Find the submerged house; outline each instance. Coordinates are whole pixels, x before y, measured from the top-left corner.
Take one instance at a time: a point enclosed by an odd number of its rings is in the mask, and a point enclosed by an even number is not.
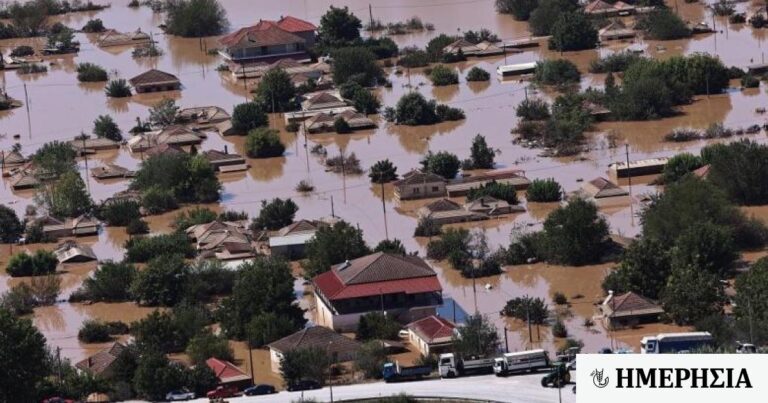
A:
[[[436,224],[442,225],[454,223],[475,221],[479,221],[488,219],[487,215],[482,213],[478,213],[466,210],[459,204],[448,199],[442,198],[422,207],[418,211],[419,219],[430,219]]]
[[[91,247],[86,245],[82,245],[72,241],[66,241],[58,246],[54,251],[54,253],[59,263],[79,263],[98,260]]]
[[[441,176],[431,173],[427,173],[417,170],[413,170],[403,175],[401,179],[393,182],[395,190],[394,194],[396,199],[403,200],[430,198],[445,196],[447,180]]]
[[[47,236],[55,238],[74,236],[80,236],[95,235],[99,232],[100,222],[94,218],[86,215],[82,215],[76,218],[69,218],[65,220],[60,220],[51,216],[46,216],[36,219],[35,222],[43,225],[43,233]]]
[[[414,256],[406,256],[382,252],[373,254],[332,266],[330,270],[312,278],[317,307],[317,323],[337,331],[354,331],[362,315],[372,312],[384,312],[389,316],[403,323],[408,323],[435,314],[437,307],[442,304],[442,287],[433,269],[421,258]]]
[[[175,75],[155,69],[151,69],[130,79],[129,82],[134,88],[137,93],[141,93],[179,90],[181,87],[181,82]]]
[[[318,348],[326,351],[329,355],[333,362],[347,362],[355,360],[362,344],[355,340],[340,334],[335,331],[323,326],[311,326],[269,344],[271,371],[280,374],[280,364],[284,354],[292,351],[313,348]]]
[[[171,125],[159,131],[147,132],[138,134],[127,141],[127,146],[132,153],[146,151],[154,147],[166,144],[170,146],[181,146],[196,145],[202,143],[203,139],[200,134],[182,125]]]
[[[351,130],[362,130],[376,127],[375,122],[364,114],[351,110],[346,110],[338,114],[330,113],[320,113],[313,116],[306,120],[302,125],[306,132],[311,134],[325,132],[335,132],[335,120],[340,119],[345,121]]]
[[[651,323],[658,322],[659,318],[664,312],[661,306],[647,298],[633,292],[629,292],[619,295],[614,295],[612,290],[600,306],[604,318],[606,322],[607,327],[614,329],[634,326],[644,323]]]
[[[67,142],[79,155],[94,153],[100,151],[120,148],[120,143],[116,141],[101,137],[91,138],[84,138],[76,138]]]
[[[499,169],[489,171],[482,173],[458,178],[449,182],[446,186],[446,192],[449,197],[466,196],[471,189],[480,187],[492,182],[496,182],[513,185],[516,190],[525,190],[530,184],[530,180],[524,176],[524,171],[513,169]]]
[[[97,41],[97,45],[100,47],[123,46],[129,46],[142,45],[151,43],[151,36],[140,29],[130,33],[123,33],[113,29],[109,29],[104,32]]]
[[[187,236],[196,242],[196,247],[201,257],[206,258],[214,257],[221,260],[231,260],[249,258],[256,256],[251,242],[251,238],[248,230],[243,223],[237,222],[230,222],[214,221],[210,223],[191,226],[186,231]]]
[[[579,196],[596,199],[608,198],[615,197],[626,196],[630,193],[607,179],[599,177],[583,184],[581,190],[574,192]]]
[[[460,53],[468,57],[477,57],[497,55],[504,53],[504,49],[488,41],[483,41],[475,44],[462,38],[457,40],[442,49],[444,53],[457,55]]]
[[[228,147],[225,146],[225,151],[212,150],[204,151],[202,155],[211,165],[217,172],[230,172],[246,170],[248,169],[248,165],[245,159],[241,155],[237,154],[228,153]]]
[[[300,220],[280,229],[273,235],[269,237],[269,248],[273,256],[282,256],[292,260],[304,257],[306,245],[310,240],[314,238],[315,234],[321,225],[328,225],[322,222],[305,220]]]
[[[223,135],[227,135],[231,134],[231,117],[229,113],[222,108],[217,106],[206,106],[202,107],[182,108],[178,113],[176,119],[179,124],[182,124],[193,130],[215,130]]]
[[[621,20],[615,20],[603,28],[599,29],[598,34],[599,39],[603,41],[621,39],[634,38],[636,35],[636,31],[632,29],[627,27]]]
[[[463,208],[469,212],[486,215],[487,217],[514,213],[519,212],[524,212],[525,210],[522,206],[512,205],[507,202],[508,201],[498,199],[491,196],[483,196],[464,204]]]
[[[29,160],[22,155],[19,151],[14,150],[6,152],[4,151],[0,152],[0,164],[4,167],[20,165],[25,163]]]
[[[270,63],[280,59],[288,58],[307,62],[310,58],[307,50],[313,47],[315,42],[315,32],[316,28],[312,23],[293,17],[288,16],[276,21],[262,20],[253,26],[242,28],[219,39],[220,49],[220,54],[226,59],[236,63],[259,62],[265,62]]]
[[[98,179],[102,179],[129,178],[135,176],[135,171],[127,170],[129,169],[113,164],[107,164],[103,166],[97,167],[91,169],[91,174],[94,178]]]

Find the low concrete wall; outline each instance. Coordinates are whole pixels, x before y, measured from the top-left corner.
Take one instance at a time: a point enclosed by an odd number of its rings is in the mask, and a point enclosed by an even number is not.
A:
[[[412,396],[408,395],[408,398],[412,399],[420,403],[504,403],[499,401],[491,400],[470,399],[458,398],[432,397],[428,396]],[[383,401],[390,397],[397,397],[397,395],[386,397],[378,397],[361,399],[341,400],[336,401],[340,403],[375,403]]]

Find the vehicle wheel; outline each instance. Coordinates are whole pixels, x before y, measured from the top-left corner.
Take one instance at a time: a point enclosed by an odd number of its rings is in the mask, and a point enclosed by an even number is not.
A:
[[[570,383],[571,379],[570,372],[566,372],[566,374],[564,376],[564,384],[566,384]]]
[[[449,371],[447,375],[448,378],[451,379],[456,377],[455,373],[451,371]]]
[[[542,378],[541,381],[541,386],[543,387],[547,387],[548,385],[547,379],[546,378]]]

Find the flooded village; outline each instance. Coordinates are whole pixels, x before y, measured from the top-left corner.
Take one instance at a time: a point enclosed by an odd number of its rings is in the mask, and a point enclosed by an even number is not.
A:
[[[763,82],[745,86],[747,76],[760,80],[766,68],[764,43],[768,32],[750,19],[765,15],[765,2],[593,2],[578,5],[596,21],[599,43],[593,50],[559,50],[550,37],[532,32],[529,22],[498,10],[496,0],[220,0],[228,23],[219,35],[184,37],[168,33],[162,1],[97,0],[95,9],[48,16],[46,24],[58,23],[75,30],[76,51],[59,53],[44,35],[0,40],[0,106],[6,97],[8,109],[0,110],[0,203],[27,224],[0,246],[0,294],[7,295],[23,284],[39,289],[42,276],[14,275],[6,269],[18,253],[29,254],[30,267],[38,264],[38,251],[52,251],[59,292],[52,301],[34,304],[27,317],[45,338],[51,353],[88,373],[95,359],[147,336],[133,327],[96,342],[83,341],[79,334],[86,322],[128,324],[151,318],[155,312],[172,316],[181,297],[167,304],[149,291],[117,300],[82,297],[84,285],[103,265],[126,261],[139,272],[175,265],[204,273],[206,262],[221,262],[218,270],[236,273],[240,264],[280,256],[239,278],[237,273],[210,279],[229,282],[227,293],[290,297],[288,301],[247,302],[271,307],[251,322],[255,313],[237,305],[238,295],[218,295],[214,284],[194,290],[211,312],[205,326],[232,348],[227,360],[205,361],[223,385],[219,370],[246,377],[230,383],[238,386],[267,383],[281,390],[293,385],[283,379],[279,362],[300,343],[331,350],[338,363],[332,372],[334,385],[363,382],[372,377],[356,365],[354,357],[370,342],[360,336],[361,315],[382,312],[384,327],[393,317],[400,323],[393,339],[383,341],[389,359],[401,365],[437,365],[427,357],[451,350],[453,330],[479,314],[495,329],[495,351],[547,350],[552,359],[569,348],[641,352],[641,338],[661,334],[705,330],[700,312],[715,307],[742,334],[737,301],[738,278],[764,256],[768,212],[759,196],[750,199],[744,192],[723,190],[727,195],[727,244],[734,247],[726,261],[700,263],[717,266],[717,300],[693,313],[688,300],[701,298],[694,294],[672,299],[641,271],[605,280],[634,255],[647,266],[656,251],[675,262],[686,243],[661,235],[645,244],[651,224],[660,235],[675,228],[671,213],[648,218],[644,210],[662,205],[658,195],[677,186],[681,211],[687,205],[681,193],[713,184],[691,198],[706,195],[728,165],[706,155],[710,145],[746,141],[757,147],[766,143],[765,109],[768,104]],[[595,72],[594,63],[615,54],[660,61],[707,53],[718,58],[723,71],[734,66],[741,75],[730,75],[719,91],[708,69],[705,92],[693,90],[688,101],[669,106],[675,113],[646,119],[617,119],[608,102],[593,109],[596,89],[607,95],[615,74],[618,89],[624,69]],[[341,56],[314,51],[330,33],[323,30],[323,16],[342,6],[361,21],[360,35],[380,40],[389,37],[400,50],[376,59],[383,75],[351,90],[338,82]],[[569,242],[527,251],[526,243],[578,224],[549,218],[585,201],[584,211],[597,210],[588,227],[606,226],[599,251],[575,251],[563,258]],[[71,150],[75,175],[81,180],[93,208],[58,207],[67,189],[56,189],[68,174],[48,178],[35,157],[45,145],[58,141]],[[536,137],[535,128],[558,124],[557,106],[590,116],[575,151]],[[567,85],[544,85],[539,73],[504,76],[501,68],[565,59],[581,73]],[[641,26],[645,15],[662,8],[686,23],[692,35],[672,40],[657,39]],[[416,93],[450,111],[421,124],[408,125],[399,101]],[[276,100],[273,91],[248,110],[263,93],[262,84],[275,70],[290,77],[291,99]],[[109,225],[103,213],[110,204],[135,203],[140,215],[119,225]],[[187,186],[174,207],[150,208],[147,193],[159,198],[181,185],[160,177],[168,173]],[[442,59],[411,65],[414,56],[442,34],[456,37],[439,49]],[[270,273],[270,281],[290,281],[290,292],[242,285],[280,267],[290,278]],[[185,244],[164,261],[152,260],[176,246],[140,246],[142,239],[167,234],[169,242]],[[105,115],[119,128],[120,140],[94,134],[94,121]],[[531,186],[556,181],[555,198],[533,201]],[[83,63],[92,63],[106,73],[104,80],[79,81]],[[172,348],[167,357],[188,366],[197,361],[190,348]],[[521,114],[521,105],[534,100],[545,105],[544,120]],[[667,163],[682,152],[699,161],[670,174]],[[659,281],[707,285],[704,279],[672,273]],[[358,91],[371,95],[381,103],[373,110],[359,107]],[[167,278],[137,275],[134,284],[124,284],[125,296],[140,277],[147,289]],[[458,80],[441,86],[434,71],[445,66]],[[263,220],[268,203],[281,198],[277,220]],[[580,93],[579,106],[562,106],[564,93]],[[190,172],[168,172],[171,160],[183,159]],[[544,317],[531,320],[531,303],[544,303]],[[101,32],[82,32],[92,19],[104,22]],[[464,238],[458,244],[467,249],[461,257],[446,233]],[[106,96],[122,81],[130,96]],[[486,80],[467,80],[477,67],[490,75]],[[748,333],[756,345],[767,333],[765,327]],[[468,40],[467,31],[493,35],[488,40]],[[490,164],[479,164],[477,147],[490,154]],[[716,238],[695,241],[718,245],[716,229],[700,230]],[[393,24],[418,16],[419,28]],[[18,47],[32,47],[28,56],[11,56]],[[764,183],[753,172],[730,172]],[[576,229],[575,243],[593,235]],[[385,159],[397,170],[373,168]],[[180,214],[187,214],[189,225],[180,229]],[[489,188],[513,189],[503,197]],[[45,71],[28,72],[30,65],[45,66]],[[44,235],[30,239],[31,227]],[[89,390],[132,397],[112,390]]]

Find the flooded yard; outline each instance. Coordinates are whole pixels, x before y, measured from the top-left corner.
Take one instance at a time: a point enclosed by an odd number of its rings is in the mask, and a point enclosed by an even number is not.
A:
[[[326,170],[320,159],[308,151],[316,144],[323,144],[330,156],[355,153],[364,169],[385,158],[393,162],[401,175],[416,167],[427,151],[449,151],[467,159],[473,136],[483,134],[492,148],[499,150],[496,167],[521,169],[529,179],[554,177],[569,193],[595,177],[608,177],[608,163],[625,160],[625,142],[632,160],[673,155],[682,151],[697,152],[707,142],[665,143],[662,137],[676,127],[704,128],[717,121],[734,128],[764,123],[765,119],[753,111],[768,103],[764,87],[751,90],[732,89],[725,94],[699,97],[690,105],[682,106],[680,115],[654,122],[601,122],[589,136],[590,150],[576,158],[541,157],[541,151],[514,144],[510,129],[516,125],[515,107],[528,95],[549,98],[554,94],[533,89],[528,81],[498,80],[493,73],[490,83],[467,83],[463,77],[473,65],[492,72],[500,65],[561,57],[544,46],[515,54],[478,59],[451,65],[460,71],[460,84],[436,89],[418,68],[399,75],[386,69],[393,88],[377,90],[384,106],[393,106],[411,83],[425,96],[465,110],[466,120],[419,127],[394,126],[375,116],[379,128],[350,135],[309,135],[308,142],[285,130],[282,115],[270,116],[271,127],[279,129],[287,151],[283,157],[249,161],[248,171],[222,175],[222,202],[208,207],[217,211],[235,210],[257,215],[262,199],[291,197],[299,207],[297,218],[316,219],[334,214],[361,228],[371,246],[386,238],[380,186],[371,184],[366,174],[343,176]],[[23,153],[30,154],[47,141],[72,139],[83,131],[90,134],[97,115],[110,114],[125,134],[158,100],[170,96],[182,107],[217,105],[228,111],[249,97],[242,84],[215,70],[222,60],[203,51],[215,47],[216,38],[184,39],[162,35],[158,26],[163,20],[147,8],[127,9],[128,0],[112,0],[112,7],[97,13],[78,13],[59,17],[64,24],[78,28],[95,15],[110,29],[151,32],[166,54],[155,58],[133,60],[130,48],[98,48],[93,35],[76,34],[82,45],[79,55],[48,58],[49,72],[22,77],[11,71],[0,71],[0,79],[10,96],[26,102],[24,107],[0,113],[0,150],[10,150],[18,133]],[[596,320],[594,326],[584,325],[596,315],[595,305],[603,296],[600,284],[613,265],[570,267],[536,264],[509,267],[503,274],[476,280],[476,304],[472,282],[445,265],[435,264],[446,297],[455,300],[465,311],[486,313],[496,324],[502,336],[507,328],[510,351],[536,346],[554,350],[563,340],[553,339],[548,327],[534,328],[530,336],[524,324],[498,316],[507,300],[524,295],[546,298],[550,307],[561,312],[571,337],[582,340],[588,353],[607,346],[628,346],[638,351],[641,336],[681,328],[661,324],[608,333]],[[444,5],[434,0],[379,0],[373,7],[373,17],[389,23],[417,15],[436,26],[434,31],[392,37],[401,46],[426,44],[435,34],[488,28],[504,40],[529,36],[526,24],[494,12],[493,0],[461,1]],[[34,320],[51,345],[62,348],[62,355],[76,362],[105,346],[79,344],[76,335],[85,319],[136,321],[153,310],[128,303],[86,305],[64,303],[36,309]],[[663,42],[639,41],[654,58],[702,51],[716,53],[726,65],[746,66],[763,58],[765,32],[747,26],[729,27],[726,20],[717,17],[717,32],[682,41]],[[220,0],[228,12],[232,30],[263,20],[292,15],[317,23],[330,4],[347,6],[365,21],[368,17],[368,0],[316,1]],[[74,65],[87,61],[102,65],[113,77],[130,78],[153,67],[177,75],[182,83],[182,91],[142,95],[116,100],[106,98],[102,84],[78,84]],[[540,224],[557,205],[522,202],[527,211],[480,223],[460,224],[466,228],[484,227],[492,247],[509,245],[511,231]],[[396,202],[391,184],[384,187],[388,236],[402,240],[407,249],[425,255],[425,240],[412,237],[417,220],[414,212],[423,202]],[[601,210],[615,234],[633,238],[641,229],[637,214],[641,206],[635,197],[626,203]],[[127,236],[123,228],[104,228],[99,235],[77,240],[92,247],[100,260],[121,259]],[[127,187],[128,180],[95,181],[81,159],[78,166],[96,203]],[[142,158],[124,148],[88,156],[88,168],[111,163],[135,170]],[[96,264],[60,266],[63,300],[90,274]],[[26,206],[34,202],[34,191],[13,192],[6,177],[0,181],[0,201],[23,215]],[[598,50],[564,53],[585,72],[591,59],[628,47],[630,42],[612,42]],[[206,150],[227,148],[244,155],[244,138],[210,133],[200,148]],[[254,371],[259,382],[279,383],[269,371],[268,353],[254,350]],[[169,232],[176,211],[146,218],[153,233]],[[680,11],[690,21],[710,20],[710,13],[702,4],[681,4]],[[43,39],[0,41],[3,52],[20,44],[42,45]],[[646,180],[633,182],[633,196],[656,191]],[[246,370],[247,352],[242,343],[233,343],[236,358]],[[601,86],[604,76],[585,74],[581,86]],[[308,180],[316,190],[303,196],[294,190],[299,181]],[[551,299],[556,291],[568,296],[570,307],[556,307]],[[0,272],[0,293],[19,282]],[[14,250],[54,249],[55,244],[14,246]],[[768,221],[768,209],[751,208],[749,213]],[[0,266],[4,267],[10,252],[8,245],[1,245]],[[311,319],[311,294],[301,300]],[[765,133],[743,136],[764,143]],[[619,147],[611,147],[605,136],[610,133]],[[753,7],[753,3],[742,3],[738,7]]]

